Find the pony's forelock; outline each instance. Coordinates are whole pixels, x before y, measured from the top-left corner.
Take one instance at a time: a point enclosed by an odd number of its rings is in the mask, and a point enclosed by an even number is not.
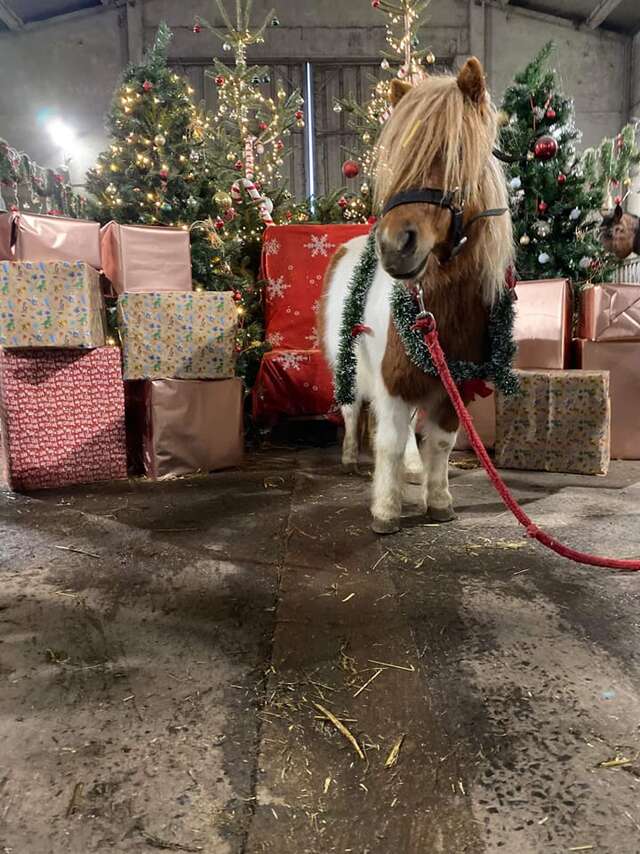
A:
[[[434,186],[434,175],[443,191],[458,190],[460,199],[472,211],[509,207],[505,176],[501,167],[492,154],[497,132],[496,111],[487,94],[480,104],[473,103],[460,92],[455,75],[428,76],[402,98],[383,128],[375,153],[375,205],[380,208],[392,195],[410,188]],[[505,270],[514,258],[511,219],[508,212],[502,216],[484,220],[474,231],[469,247],[465,250],[472,258],[482,276],[485,300],[491,303],[504,283]]]

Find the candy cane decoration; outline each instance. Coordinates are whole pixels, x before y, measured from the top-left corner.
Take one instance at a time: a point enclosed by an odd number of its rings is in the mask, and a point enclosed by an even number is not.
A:
[[[246,138],[245,147],[245,177],[234,182],[229,193],[236,204],[242,204],[242,188],[246,191],[251,200],[255,202],[258,208],[259,214],[263,222],[268,225],[274,223],[271,214],[273,207],[273,203],[269,198],[261,195],[253,180],[255,172],[254,145],[255,141],[255,137],[250,136]]]

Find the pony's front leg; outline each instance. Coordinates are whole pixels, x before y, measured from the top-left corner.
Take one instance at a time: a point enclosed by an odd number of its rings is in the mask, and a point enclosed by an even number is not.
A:
[[[375,403],[376,424],[375,455],[372,513],[373,517],[372,528],[377,534],[391,534],[400,530],[400,520],[402,505],[402,489],[404,469],[403,463],[408,434],[411,411],[408,405],[398,398],[382,393],[377,396]]]
[[[435,410],[435,418],[428,416],[424,429],[423,439],[420,448],[424,464],[424,499],[426,510],[433,521],[442,523],[454,520],[456,516],[453,507],[453,501],[449,488],[449,459],[457,437],[457,418],[454,413],[448,411],[448,400],[445,406]]]

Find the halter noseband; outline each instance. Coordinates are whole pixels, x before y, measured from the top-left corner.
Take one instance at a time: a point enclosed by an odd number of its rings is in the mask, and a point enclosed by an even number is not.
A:
[[[413,188],[398,193],[391,197],[385,205],[382,214],[384,216],[396,207],[408,204],[429,204],[449,210],[452,216],[449,239],[451,248],[445,261],[449,261],[456,257],[468,240],[468,231],[471,225],[480,218],[499,216],[507,212],[507,208],[499,208],[482,211],[471,218],[465,225],[463,220],[464,214],[464,203],[456,204],[454,200],[457,191],[445,191],[441,189],[427,188]]]

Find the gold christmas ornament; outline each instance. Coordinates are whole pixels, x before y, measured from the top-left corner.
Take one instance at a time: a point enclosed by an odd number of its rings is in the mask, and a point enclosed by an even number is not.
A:
[[[230,194],[222,190],[220,190],[215,193],[213,198],[216,205],[225,210],[226,210],[232,207],[233,202]]]
[[[434,56],[433,52],[429,51],[426,55],[425,58],[426,62],[431,65],[435,63],[436,59],[435,54]]]
[[[520,238],[519,243],[520,241],[520,245],[525,246],[529,245],[530,243],[530,238],[527,234],[523,234]]]

